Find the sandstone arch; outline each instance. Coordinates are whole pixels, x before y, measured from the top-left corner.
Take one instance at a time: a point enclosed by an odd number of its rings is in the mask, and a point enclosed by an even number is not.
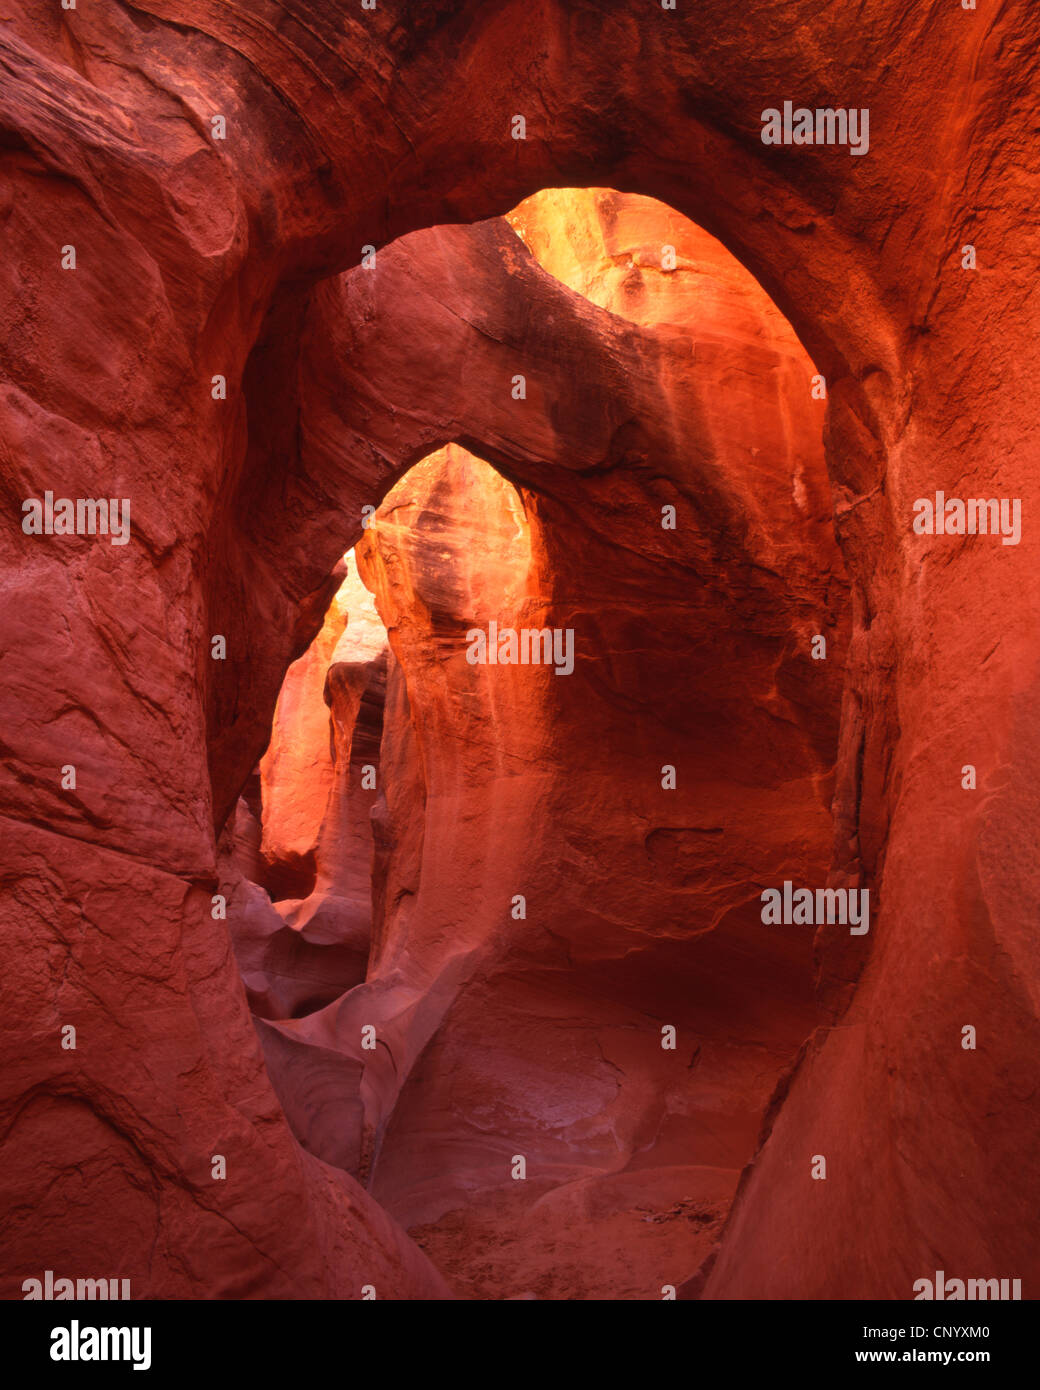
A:
[[[825,855],[824,792],[790,780],[777,818],[757,736],[737,704],[772,699],[773,663],[789,668],[805,621],[832,624],[837,650],[814,680],[818,715],[835,706],[844,632],[819,433],[822,411],[809,392],[810,366],[789,328],[712,240],[654,204],[636,241],[674,237],[704,288],[700,313],[668,330],[598,310],[540,271],[503,223],[413,235],[384,253],[375,273],[358,270],[330,288],[308,331],[300,475],[304,482],[368,468],[392,476],[447,435],[467,438],[523,487],[543,594],[531,611],[574,603],[583,615],[581,665],[611,668],[537,714],[520,684],[489,695],[459,667],[470,573],[494,588],[499,540],[466,518],[489,506],[450,447],[442,481],[431,458],[392,489],[393,515],[429,516],[429,532],[380,523],[358,547],[397,654],[391,689],[406,681],[414,742],[390,725],[389,865],[385,915],[366,983],[310,1016],[259,1024],[271,1073],[295,1133],[312,1152],[364,1175],[407,1225],[439,1217],[464,1190],[485,1190],[478,1207],[496,1225],[506,1154],[464,1132],[481,1110],[484,1087],[520,1110],[497,1143],[527,1150],[533,1184],[549,1204],[600,1203],[614,1188],[625,1206],[673,1191],[717,1212],[766,1099],[760,1089],[810,1028],[808,938],[766,948],[770,966],[731,995],[728,1030],[704,997],[704,979],[721,982],[744,949],[746,906],[725,880],[774,873],[779,863]],[[634,710],[642,697],[654,711],[685,783],[668,824],[637,845],[608,811],[598,829],[606,865],[569,906],[554,839],[595,835],[579,807],[604,800],[612,784],[659,821],[645,759],[658,743],[595,734],[612,699]],[[619,1023],[595,992],[627,1001],[621,1014],[650,1044],[617,1054],[624,1098],[615,1106],[625,1141],[614,1164],[576,1125],[566,1143],[546,1120],[569,1102],[523,1103],[525,1071],[541,1047],[574,1049],[568,1084],[597,1093],[603,1061],[582,1056],[592,1038],[609,1051]],[[670,1008],[700,1062],[705,1088],[728,1092],[716,1140],[683,1149],[673,1070],[645,1016]],[[548,924],[571,964],[551,990],[591,1016],[584,1044],[553,1026],[525,958]],[[715,721],[731,741],[731,766],[694,756],[682,728],[703,731]],[[825,733],[818,751],[787,749],[789,779],[830,768],[834,745]],[[617,593],[654,596],[642,634],[609,613]],[[731,776],[759,801],[755,830],[733,816]],[[513,926],[502,893],[511,876],[524,888],[531,918]],[[666,956],[697,1004],[651,979]],[[661,532],[659,497],[680,503],[680,537]],[[761,985],[784,1020],[772,1031],[750,999]],[[448,1094],[461,1132],[441,1134],[437,1106]],[[725,824],[684,831],[703,800]],[[512,1016],[516,992],[529,1003],[496,1044],[494,1019]],[[605,192],[598,214],[609,225],[629,202]],[[508,389],[518,367],[531,388],[522,403]],[[640,1151],[659,1125],[666,1133],[653,1161]],[[767,1063],[738,1062],[740,1034]],[[507,1246],[514,1280],[531,1250]],[[762,655],[728,649],[730,627]],[[793,470],[803,478],[801,499],[783,496]],[[596,742],[623,765],[601,769]],[[688,938],[695,930],[707,934],[694,962]],[[366,1053],[364,1028],[378,1028],[379,1047]],[[524,774],[541,766],[541,788]]]
[[[150,1109],[157,1068],[175,1095],[188,1037],[195,1038],[217,1129],[262,1079],[226,950],[200,934],[216,867],[201,686],[214,689],[216,770],[235,759],[218,741],[241,696],[207,665],[213,614],[241,604],[279,640],[278,664],[313,631],[327,589],[289,536],[272,555],[242,554],[228,521],[231,498],[249,503],[246,440],[267,425],[261,398],[285,376],[314,283],[344,269],[359,247],[435,223],[501,214],[522,195],[553,182],[606,185],[659,195],[721,237],[785,310],[832,387],[827,449],[857,605],[841,759],[837,863],[884,876],[886,935],[843,1025],[814,1049],[774,1126],[707,1292],[902,1296],[940,1247],[948,1269],[980,1269],[994,1248],[1027,1282],[1036,1268],[1031,1236],[1036,1017],[1032,860],[1017,852],[1035,821],[1033,645],[1038,595],[1027,540],[1015,551],[917,546],[905,524],[911,502],[953,479],[1035,503],[1035,314],[1027,291],[1036,259],[1036,15],[1020,2],[973,15],[943,4],[822,17],[808,0],[717,16],[584,4],[505,5],[489,19],[478,4],[424,4],[397,21],[382,9],[365,29],[332,4],[152,2],[143,6],[21,9],[3,33],[4,272],[3,527],[0,549],[9,613],[3,777],[5,972],[12,999],[5,1121],[11,1173],[32,1170],[16,1121],[24,1095],[71,1087],[111,1119],[117,1078],[136,1075],[146,1153],[196,1151],[184,1117]],[[137,547],[127,556],[73,542],[60,557],[27,547],[16,518],[19,500],[45,489],[94,497],[99,476],[133,492]],[[801,91],[872,108],[870,159],[767,159],[756,135],[760,109]],[[186,1210],[175,1241],[255,1264],[254,1291],[286,1290],[281,1235],[241,1190],[232,1238],[220,1213]],[[147,901],[163,993],[184,1000],[162,1015],[129,988],[140,976],[134,943],[53,908],[89,896],[103,919],[126,924]],[[68,1013],[99,1027],[116,1010],[150,1068],[147,1080],[126,1055],[80,1062],[35,1042]],[[270,1152],[255,1160],[301,1214],[309,1210],[301,1170],[268,1097]],[[543,131],[504,155],[503,105],[517,74],[546,118]],[[846,1157],[805,1210],[802,1173],[790,1156],[814,1124],[817,1147]],[[890,1073],[907,1079],[891,1135],[870,1125],[888,1102]],[[961,1055],[955,1037],[967,1004],[990,1050]],[[856,1269],[811,1233],[817,1219],[863,1252]],[[232,1077],[204,1039],[241,1037],[244,1066]],[[966,807],[954,770],[969,760],[984,770],[981,796]],[[81,775],[75,801],[61,794],[54,775],[74,746]],[[319,1260],[299,1245],[299,1288],[329,1287]],[[226,112],[234,135],[219,152],[206,131],[212,111]],[[961,272],[956,251],[968,239],[982,246],[982,274]],[[71,240],[81,252],[76,272],[61,272],[58,249]],[[233,387],[224,410],[207,390],[219,370]],[[195,1287],[190,1273],[150,1286],[167,1294]],[[20,1270],[31,1256],[18,1231],[8,1247]],[[65,1209],[59,1185],[44,1216],[58,1223]],[[296,406],[287,406],[278,438],[290,443]]]

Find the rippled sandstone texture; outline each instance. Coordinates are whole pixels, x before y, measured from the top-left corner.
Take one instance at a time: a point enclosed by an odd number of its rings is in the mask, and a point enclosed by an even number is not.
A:
[[[330,1293],[350,1297],[363,1281],[419,1296],[440,1285],[361,1193],[300,1154],[273,1099],[223,926],[210,917],[218,839],[266,743],[282,675],[320,628],[337,558],[360,537],[360,506],[377,502],[405,466],[452,439],[476,448],[541,495],[552,464],[589,487],[631,447],[609,427],[638,416],[631,346],[542,301],[500,344],[502,363],[541,383],[522,429],[477,403],[466,413],[419,400],[422,373],[396,402],[371,386],[340,401],[365,449],[339,451],[343,422],[321,397],[322,312],[347,297],[390,342],[415,333],[416,320],[376,291],[321,280],[412,229],[497,216],[546,183],[623,187],[660,197],[710,230],[753,271],[791,321],[829,384],[826,448],[854,607],[837,781],[835,867],[873,886],[882,905],[862,959],[822,964],[843,1016],[814,1037],[756,1156],[705,1291],[708,1296],[903,1297],[932,1269],[1038,1279],[1033,1203],[1037,1123],[1036,814],[1036,407],[1037,147],[1033,130],[1040,15],[1022,0],[993,13],[940,4],[821,10],[808,0],[634,15],[629,4],[425,3],[363,14],[335,5],[151,0],[65,12],[40,0],[1,11],[0,311],[8,328],[2,352],[3,765],[0,786],[4,1009],[3,1292],[44,1267],[125,1273],[135,1295]],[[871,153],[762,147],[759,112],[806,92],[827,105],[871,108]],[[911,502],[936,491],[1023,499],[1022,545],[911,534]],[[19,503],[48,489],[63,497],[130,496],[133,543],[23,536]],[[496,346],[480,333],[462,358],[481,380]],[[404,454],[391,447],[394,414],[426,411],[425,431],[403,429]],[[828,1154],[828,1182],[809,1182],[809,1156]],[[209,1180],[212,1152],[229,1154],[228,1182]],[[564,457],[545,445],[562,426],[575,432]],[[528,110],[528,140],[508,138],[516,110]],[[978,245],[979,271],[961,270],[961,245]],[[979,791],[961,790],[960,768],[979,768]],[[959,1048],[964,1023],[978,1028],[978,1051]],[[211,661],[213,634],[228,637],[228,660]],[[60,1048],[61,1026],[77,1026],[77,1051]],[[211,139],[212,114],[227,116],[228,139]],[[460,287],[442,274],[436,293],[450,304]],[[211,397],[213,375],[227,377],[227,400]],[[448,262],[458,233],[436,234]],[[545,349],[548,314],[561,336]],[[125,1213],[117,1236],[103,1213]]]

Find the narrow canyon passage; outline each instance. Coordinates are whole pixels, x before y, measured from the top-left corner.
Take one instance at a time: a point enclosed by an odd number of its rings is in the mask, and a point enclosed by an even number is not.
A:
[[[945,1300],[944,1282],[1040,1290],[1036,1202],[1040,1145],[1040,857],[1038,458],[1040,7],[1023,0],[820,6],[817,0],[494,0],[33,0],[3,10],[0,44],[0,1295],[21,1318],[44,1279],[115,1280],[143,1304],[252,1300],[629,1299],[727,1301],[743,1336],[749,1302],[784,1301],[816,1337],[819,1302]],[[870,902],[870,930],[773,918],[771,895],[799,885]],[[723,1338],[726,1314],[688,1310],[688,1323]],[[239,1371],[264,1335],[225,1340]]]
[[[271,743],[225,843],[234,886],[228,920],[270,1075],[297,1139],[315,1156],[358,1177],[428,1254],[460,1297],[652,1298],[693,1278],[718,1243],[742,1170],[754,1158],[768,1104],[823,1015],[815,996],[812,930],[763,925],[760,892],[766,885],[827,881],[843,652],[848,632],[847,585],[832,532],[814,370],[790,327],[750,276],[710,237],[659,202],[603,190],[553,190],[530,198],[508,219],[547,271],[593,304],[633,323],[678,334],[683,347],[657,377],[662,399],[679,411],[694,381],[704,403],[699,436],[665,456],[638,434],[610,472],[561,474],[530,460],[515,481],[460,444],[446,444],[411,467],[389,493],[335,573],[340,584],[318,637],[289,670],[277,706]],[[697,492],[688,457],[712,471],[714,492]],[[719,510],[742,511],[742,529],[726,537]],[[524,377],[511,390],[522,409]]]

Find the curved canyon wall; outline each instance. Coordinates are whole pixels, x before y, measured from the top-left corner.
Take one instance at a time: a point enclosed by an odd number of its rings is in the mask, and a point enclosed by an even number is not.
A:
[[[569,190],[530,198],[510,219],[552,274],[603,310],[667,335],[647,384],[667,425],[653,441],[626,427],[624,454],[603,477],[524,464],[519,491],[474,454],[450,444],[412,467],[379,508],[356,550],[359,572],[373,591],[393,652],[383,723],[374,897],[379,907],[366,982],[326,1008],[261,1025],[269,1069],[296,1134],[309,1150],[365,1178],[380,1201],[421,1239],[460,1290],[476,1296],[647,1297],[690,1276],[712,1247],[774,1091],[822,1016],[813,999],[812,932],[768,929],[759,916],[762,883],[826,881],[848,589],[833,538],[812,367],[790,327],[749,275],[710,237],[660,203],[601,190]],[[416,234],[385,260],[374,292],[391,299],[417,291],[419,265],[444,266],[443,238]],[[282,688],[273,745],[307,750],[321,673],[310,680],[311,706],[279,731],[298,667],[329,663],[327,626]],[[499,631],[560,636],[550,665],[485,664]],[[512,266],[518,249],[506,230],[452,243]],[[277,788],[266,787],[264,836],[286,816]],[[494,375],[481,388],[470,371],[467,391],[494,399]],[[489,1251],[482,1275],[472,1276],[473,1248]],[[812,660],[813,637],[830,644],[830,657]],[[691,465],[701,469],[703,492],[689,486]]]
[[[688,652],[690,697],[705,726],[676,789],[675,837],[654,842],[662,874],[631,877],[630,843],[598,891],[622,904],[615,924],[595,897],[568,915],[569,989],[617,989],[618,940],[633,923],[626,883],[711,882],[685,832],[716,824],[685,798],[701,779],[726,784],[719,733],[741,688],[742,764],[776,723],[789,726],[727,826],[739,830],[789,754],[826,770],[826,702],[785,647],[819,599],[816,538],[747,459],[735,470],[718,454],[717,356],[697,359],[697,329],[590,303],[564,249],[522,244],[501,216],[543,186],[612,187],[662,198],[733,252],[785,314],[828,385],[824,441],[852,607],[838,743],[831,876],[877,895],[868,937],[818,942],[820,1023],[772,1105],[717,1252],[686,1291],[710,1297],[905,1297],[933,1268],[1038,1281],[1031,1189],[1037,1143],[1036,800],[1032,748],[1038,568],[1033,558],[1038,151],[1034,123],[1040,16],[1023,0],[973,12],[944,3],[821,11],[807,0],[670,11],[572,0],[490,6],[442,0],[354,14],[327,0],[60,7],[38,0],[6,11],[0,31],[0,284],[4,747],[0,777],[4,1080],[1,1097],[3,1294],[43,1268],[127,1272],[135,1297],[246,1296],[442,1296],[448,1289],[434,1267],[344,1168],[354,1164],[411,1221],[407,1149],[435,1125],[414,1068],[428,1056],[435,1077],[475,1005],[474,957],[516,991],[551,959],[527,959],[508,919],[441,942],[395,920],[419,828],[377,811],[379,971],[360,985],[361,938],[316,993],[270,1000],[255,1026],[217,897],[236,844],[242,896],[258,851],[245,814],[286,670],[317,635],[363,517],[415,463],[452,442],[490,463],[524,496],[548,612],[571,615],[588,593],[573,567],[584,552],[605,588],[621,523],[632,553],[610,596],[612,616],[662,577],[660,506],[674,501],[692,551],[659,600],[721,639],[715,692],[706,647]],[[270,1085],[290,1013],[342,985],[363,1000],[377,981],[399,1035],[393,1077],[374,1074],[330,1045],[329,1075],[356,1067],[342,1135],[361,1134],[330,1164],[300,1146]],[[600,661],[548,686],[559,728],[584,728],[566,693],[594,687],[589,729],[626,723],[608,692],[648,686],[678,747],[686,705],[651,646],[639,671],[621,669],[636,640],[590,613]],[[790,101],[870,110],[869,152],[763,145],[760,112]],[[130,499],[131,538],[26,534],[23,501],[53,497]],[[944,495],[1018,501],[1021,538],[914,532],[915,501]],[[436,669],[402,638],[386,691],[399,714]],[[552,755],[547,803],[580,847],[588,830]],[[517,1121],[540,1162],[557,1154],[535,1105]],[[632,736],[611,786],[634,785],[632,759],[661,765]],[[445,797],[467,770],[431,764],[427,793]],[[380,579],[381,552],[369,556],[371,583],[391,615],[400,593]],[[342,882],[332,929],[358,912],[359,888]],[[473,1144],[464,1165],[501,1161],[495,1145]],[[414,753],[401,740],[398,763],[419,788]],[[639,1068],[610,1048],[600,1067]],[[395,979],[392,941],[409,943]],[[417,576],[437,575],[407,546]]]

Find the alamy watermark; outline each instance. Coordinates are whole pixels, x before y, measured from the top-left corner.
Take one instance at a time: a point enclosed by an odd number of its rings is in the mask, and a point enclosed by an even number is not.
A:
[[[947,496],[939,490],[933,498],[918,498],[913,505],[914,515],[913,528],[914,534],[937,535],[1001,535],[1003,545],[1017,545],[1021,538],[1021,498],[960,499]]]
[[[130,537],[130,499],[55,498],[53,492],[46,491],[43,499],[29,498],[22,502],[23,519],[22,531],[30,535],[109,535],[113,545],[126,545]]]
[[[151,1366],[151,1327],[96,1327],[80,1324],[79,1320],[72,1320],[69,1327],[56,1327],[51,1330],[50,1360],[55,1361],[128,1361],[133,1363],[133,1370],[148,1370]]]
[[[763,125],[761,136],[762,143],[768,145],[848,145],[850,155],[864,156],[869,150],[869,108],[795,108],[792,101],[784,101],[782,110],[768,107],[760,114]]]
[[[53,1271],[45,1269],[43,1279],[31,1277],[24,1280],[22,1286],[25,1301],[40,1300],[114,1300],[125,1301],[130,1299],[130,1280],[125,1278],[77,1279],[62,1277],[55,1278]]]
[[[466,633],[467,651],[466,656],[469,664],[508,665],[556,665],[555,675],[572,674],[574,667],[574,630],[557,628],[525,629],[500,628],[495,620],[490,620],[486,634],[482,629],[471,629]]]
[[[936,1271],[933,1280],[926,1277],[914,1282],[915,1301],[954,1301],[1021,1300],[1021,1279],[947,1279],[943,1271]]]
[[[848,925],[851,935],[863,935],[869,931],[869,890],[819,888],[814,890],[806,888],[794,889],[792,881],[785,881],[782,889],[770,888],[762,891],[761,921],[768,925],[819,925],[823,923]]]

